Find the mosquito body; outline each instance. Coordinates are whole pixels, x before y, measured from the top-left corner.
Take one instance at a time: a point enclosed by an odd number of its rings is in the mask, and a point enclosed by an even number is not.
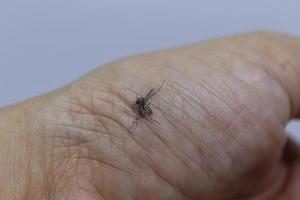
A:
[[[154,88],[153,88],[149,91],[145,97],[137,96],[136,99],[135,103],[132,107],[133,111],[138,115],[136,119],[133,122],[130,127],[131,128],[139,119],[148,117],[154,121],[158,123],[160,123],[152,118],[151,117],[153,113],[150,104],[151,106],[150,99],[158,93],[163,86],[165,82],[165,80],[158,89]]]
[[[152,109],[151,109],[149,101],[151,97],[155,95],[158,91],[155,91],[157,90],[153,88],[147,93],[148,94],[144,97],[137,96],[136,103],[135,101],[135,106],[137,105],[138,107],[137,112],[138,110],[138,114],[142,117],[146,117],[148,115],[152,115],[153,113]]]

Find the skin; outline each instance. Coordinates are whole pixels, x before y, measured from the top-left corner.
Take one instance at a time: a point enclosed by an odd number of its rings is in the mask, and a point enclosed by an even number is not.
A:
[[[300,39],[295,37],[279,33],[261,31],[237,35],[130,57],[110,63],[84,76],[80,79],[62,88],[44,95],[11,106],[0,108],[0,199],[13,200],[66,200],[129,200],[133,199],[152,200],[229,200],[234,199],[257,200],[292,200],[300,197],[300,153],[298,145],[288,139],[284,129],[288,121],[299,116],[300,106]],[[159,124],[148,118],[141,118],[132,128],[127,129],[137,116],[131,108],[135,101],[136,95],[144,96],[152,88],[158,88],[163,81],[167,81],[158,94],[151,99],[152,116]]]

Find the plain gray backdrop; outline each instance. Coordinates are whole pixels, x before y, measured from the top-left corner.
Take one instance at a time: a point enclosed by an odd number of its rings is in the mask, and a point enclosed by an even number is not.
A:
[[[0,107],[59,87],[75,79],[99,65],[115,59],[136,53],[174,46],[230,34],[259,29],[271,29],[300,35],[299,11],[300,1],[292,0],[253,0],[249,1],[235,0],[218,1],[213,0],[117,0],[5,0],[0,0]],[[287,129],[295,136],[300,129],[300,125],[292,122]]]

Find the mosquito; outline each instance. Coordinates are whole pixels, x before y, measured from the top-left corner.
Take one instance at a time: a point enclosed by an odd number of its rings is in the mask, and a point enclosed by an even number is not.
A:
[[[132,110],[138,115],[136,119],[134,120],[129,128],[130,129],[136,122],[142,118],[144,118],[149,117],[149,118],[157,123],[160,123],[151,117],[153,115],[153,111],[151,107],[150,99],[158,93],[161,89],[165,83],[167,81],[163,81],[163,82],[158,89],[154,88],[153,88],[149,91],[145,97],[142,97],[137,95],[135,103],[132,107]]]

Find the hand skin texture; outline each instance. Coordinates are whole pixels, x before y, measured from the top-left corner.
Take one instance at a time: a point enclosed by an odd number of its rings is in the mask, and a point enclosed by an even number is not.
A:
[[[72,83],[60,89],[21,103],[0,109],[0,200],[238,200],[292,200],[300,198],[300,154],[299,147],[288,139],[284,129],[288,121],[300,114],[300,39],[289,35],[264,31],[257,31],[213,40],[130,57],[110,63]],[[130,107],[135,103],[136,95],[146,95],[151,88],[158,88],[163,81],[167,81],[160,92],[151,100],[152,116],[159,124],[148,118],[140,120],[128,129],[137,116]]]

